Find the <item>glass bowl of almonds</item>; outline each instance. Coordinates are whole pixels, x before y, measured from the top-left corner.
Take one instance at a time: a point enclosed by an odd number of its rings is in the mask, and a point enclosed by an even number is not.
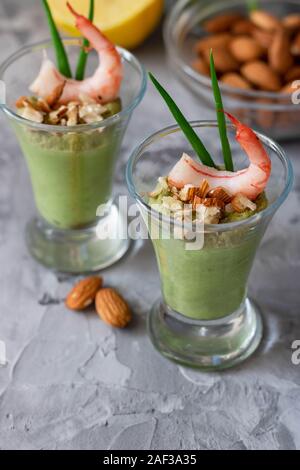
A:
[[[300,107],[300,2],[296,0],[224,0],[216,2],[209,0],[179,0],[171,11],[165,23],[164,36],[170,64],[182,82],[209,107],[215,107],[211,87],[209,64],[210,51],[213,50],[215,63],[225,108],[251,127],[279,140],[299,138]]]

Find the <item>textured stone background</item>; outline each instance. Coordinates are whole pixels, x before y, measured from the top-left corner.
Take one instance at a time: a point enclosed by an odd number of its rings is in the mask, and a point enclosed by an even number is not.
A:
[[[291,342],[300,338],[300,304],[299,295],[300,261],[299,213],[300,179],[299,143],[283,145],[293,160],[296,176],[295,187],[288,201],[275,218],[263,242],[251,277],[250,292],[264,309],[266,328],[265,338],[258,354],[242,366],[228,372],[208,375],[183,368],[168,362],[154,351],[145,333],[145,318],[153,299],[159,296],[159,281],[152,248],[149,243],[137,244],[127,258],[104,273],[106,281],[126,295],[135,313],[135,321],[131,328],[118,332],[104,325],[93,312],[86,314],[75,314],[64,309],[63,298],[75,279],[65,276],[58,276],[37,265],[28,255],[23,240],[24,225],[34,210],[26,169],[15,139],[5,120],[1,115],[0,138],[0,337],[7,344],[8,366],[0,369],[0,449],[300,449],[300,367],[291,364]],[[0,7],[1,60],[25,43],[47,38],[48,33],[38,1],[1,0]],[[117,190],[125,193],[124,169],[130,150],[142,138],[158,127],[170,123],[170,117],[151,86],[143,103],[135,113],[124,144],[116,178]],[[206,117],[208,113],[193,102],[190,96],[167,70],[161,39],[158,35],[137,51],[138,58],[165,82],[188,112],[190,118]]]

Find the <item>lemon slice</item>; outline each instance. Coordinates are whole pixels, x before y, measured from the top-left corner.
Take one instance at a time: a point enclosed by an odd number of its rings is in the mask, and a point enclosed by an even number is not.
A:
[[[162,15],[164,2],[163,0],[95,0],[95,13],[94,22],[109,39],[116,44],[126,48],[133,48],[139,45],[148,37],[158,24]],[[74,18],[67,8],[66,0],[47,0],[50,6],[57,26],[67,33],[73,35],[78,36],[79,33],[74,24]],[[89,0],[69,0],[76,11],[88,17],[89,5]]]

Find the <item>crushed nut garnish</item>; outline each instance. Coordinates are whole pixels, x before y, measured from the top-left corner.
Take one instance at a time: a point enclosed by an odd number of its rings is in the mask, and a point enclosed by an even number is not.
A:
[[[225,204],[225,205],[230,203],[232,199],[232,196],[221,187],[216,187],[218,188],[211,189],[207,194],[208,197],[216,198],[222,200]]]
[[[39,123],[42,123],[44,119],[44,117],[43,113],[34,109],[34,108],[30,106],[26,106],[22,108],[21,107],[18,111],[18,114],[22,117],[31,121]]]
[[[99,103],[92,98],[86,95],[80,95],[78,101],[72,101],[65,105],[59,105],[58,102],[63,90],[62,84],[55,89],[51,97],[49,97],[45,100],[41,98],[21,96],[16,102],[16,106],[18,110],[19,115],[33,121],[52,125],[71,126],[75,126],[78,124],[89,124],[102,121],[107,115],[107,107]],[[36,114],[37,112],[41,114]]]
[[[256,209],[256,204],[254,203],[249,199],[241,193],[237,193],[239,194],[235,195],[231,202],[232,207],[235,211],[240,213],[246,210],[246,209],[250,209],[251,211],[255,211]]]
[[[199,196],[195,196],[194,200],[193,201],[193,207],[195,211],[198,205],[203,205],[207,207],[217,207],[221,209],[223,209],[225,208],[225,204],[222,200],[215,198],[200,198]]]
[[[204,198],[206,197],[209,190],[209,185],[207,181],[208,180],[203,180],[202,184],[201,185],[197,190],[197,196],[201,197],[199,198]]]

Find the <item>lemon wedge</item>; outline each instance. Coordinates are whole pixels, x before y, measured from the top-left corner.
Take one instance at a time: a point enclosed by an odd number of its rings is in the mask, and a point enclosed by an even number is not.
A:
[[[126,48],[133,48],[139,45],[148,37],[158,24],[162,16],[164,0],[95,0],[95,11],[94,22],[111,41],[116,44]],[[50,6],[55,20],[58,27],[68,34],[78,36],[78,32],[74,23],[74,18],[66,6],[66,0],[47,0]],[[89,5],[89,0],[69,0],[76,11],[88,17]]]

